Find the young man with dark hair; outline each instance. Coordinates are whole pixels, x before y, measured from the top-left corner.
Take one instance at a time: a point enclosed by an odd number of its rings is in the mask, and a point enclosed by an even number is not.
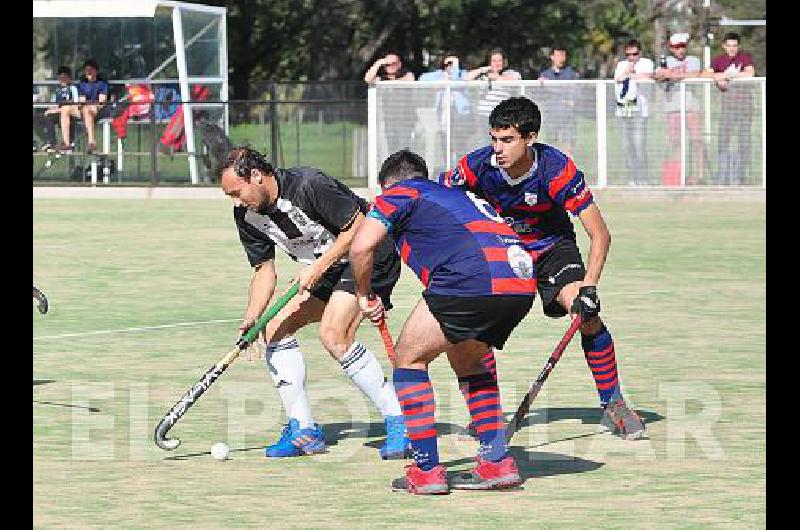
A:
[[[571,313],[580,314],[582,321],[580,329],[585,358],[594,378],[604,416],[602,422],[626,439],[639,439],[646,433],[641,419],[625,405],[621,392],[613,341],[610,333],[599,317],[600,305],[597,286],[610,245],[610,233],[583,175],[570,158],[556,148],[536,142],[541,123],[541,115],[536,103],[524,97],[514,97],[500,103],[489,117],[491,145],[476,150],[463,157],[454,170],[440,175],[442,183],[474,192],[488,201],[517,233],[536,264],[539,293],[545,315],[556,319]],[[587,267],[585,267],[576,243],[576,236],[568,213],[579,218],[591,242]],[[487,356],[487,362],[493,365],[494,359],[491,350]]]
[[[382,368],[373,352],[354,339],[362,318],[356,297],[352,271],[347,255],[351,243],[368,210],[367,203],[338,181],[311,167],[273,168],[259,152],[238,146],[230,152],[221,169],[221,187],[234,202],[233,213],[241,242],[254,272],[249,291],[249,300],[240,331],[250,328],[267,307],[276,287],[275,246],[279,247],[295,261],[309,265],[295,278],[301,290],[267,326],[263,335],[267,345],[266,362],[289,420],[278,442],[266,448],[266,457],[291,457],[322,452],[326,449],[324,435],[312,417],[305,387],[305,363],[294,333],[310,323],[318,322],[321,342],[330,355],[339,362],[345,373],[386,419],[387,440],[380,450],[381,458],[404,458],[408,443],[401,409],[391,384],[386,382]],[[378,251],[371,273],[375,291],[387,307],[391,307],[390,294],[400,275],[400,260],[388,240]]]
[[[755,66],[750,54],[739,51],[740,38],[737,33],[730,32],[725,35],[722,44],[724,52],[711,59],[711,68],[705,74],[713,78],[721,93],[721,108],[718,133],[718,168],[717,183],[726,185],[748,183],[751,161],[751,123],[753,119],[753,98],[751,93],[755,85],[730,83],[732,79],[755,76]],[[732,145],[732,138],[736,139],[736,149]]]
[[[421,298],[405,323],[396,345],[396,362],[393,379],[408,427],[414,463],[407,468],[406,475],[392,483],[392,488],[418,494],[441,494],[450,492],[445,471],[438,458],[434,393],[428,373],[428,364],[445,351],[455,372],[478,434],[480,445],[475,469],[454,477],[452,487],[459,489],[497,489],[518,485],[521,480],[515,461],[508,453],[497,379],[481,363],[488,346],[502,347],[512,331],[529,311],[535,298],[536,284],[532,258],[525,251],[519,238],[490,205],[473,194],[447,188],[429,180],[427,166],[420,156],[403,149],[385,160],[379,173],[379,181],[383,191],[375,200],[350,249],[359,302],[362,312],[373,322],[381,321],[383,309],[379,300],[372,301],[370,295],[375,286],[370,278],[374,253],[392,236],[406,264],[414,271],[425,287]]]
[[[83,117],[88,139],[87,153],[92,154],[97,149],[95,138],[95,120],[101,108],[108,100],[109,86],[106,80],[99,76],[98,71],[98,63],[93,59],[87,59],[83,65],[84,71],[84,75],[80,80],[78,86],[78,90],[80,101],[84,104],[81,109],[81,113]]]
[[[52,100],[56,104],[46,110],[44,114],[34,114],[34,123],[35,127],[45,139],[46,143],[41,149],[50,153],[55,152],[56,148],[56,123],[60,123],[62,128],[62,136],[64,140],[59,149],[63,152],[71,151],[70,138],[70,117],[80,118],[81,116],[78,104],[79,98],[77,88],[72,82],[72,72],[68,66],[59,66],[57,73],[59,84],[56,88]]]
[[[642,56],[641,42],[631,38],[624,47],[625,58],[618,63],[614,71],[616,105],[615,116],[620,118],[624,154],[629,172],[628,177],[630,185],[650,184],[647,142],[647,132],[649,109],[647,93],[652,87],[643,87],[638,81],[653,78],[654,64],[652,60]]]
[[[576,104],[580,96],[580,90],[576,84],[556,84],[542,88],[549,88],[545,102],[546,107],[545,112],[550,118],[550,127],[547,132],[548,138],[569,156],[573,158],[575,148],[577,144],[577,127]],[[550,58],[551,66],[540,73],[538,80],[576,80],[580,77],[577,71],[567,64],[567,51],[564,45],[556,43],[552,45]]]

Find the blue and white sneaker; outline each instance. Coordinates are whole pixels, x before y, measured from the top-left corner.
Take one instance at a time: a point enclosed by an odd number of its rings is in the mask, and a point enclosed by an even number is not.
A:
[[[386,416],[385,421],[387,436],[385,442],[380,449],[380,455],[382,459],[401,459],[406,458],[409,453],[409,440],[404,422],[404,415]]]
[[[306,454],[315,454],[325,452],[327,448],[323,433],[317,424],[313,428],[300,429],[298,421],[290,418],[289,423],[285,426],[278,443],[268,446],[265,450],[265,457],[294,457]]]

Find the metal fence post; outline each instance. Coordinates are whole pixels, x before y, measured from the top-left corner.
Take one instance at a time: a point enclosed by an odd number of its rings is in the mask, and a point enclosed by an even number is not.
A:
[[[766,180],[767,176],[766,169],[766,146],[767,142],[766,133],[766,80],[761,82],[761,99],[762,121],[762,144],[761,148],[762,154],[762,188],[766,189]]]
[[[277,88],[275,82],[270,82],[270,104],[271,134],[271,145],[272,157],[271,155],[272,162],[276,167],[280,166],[278,151],[278,129],[277,102]]]
[[[446,121],[446,169],[449,170],[451,169],[451,99],[451,88],[450,83],[448,80],[446,87],[444,100]]]
[[[604,188],[608,186],[607,171],[607,136],[606,113],[606,108],[605,85],[603,81],[596,82],[596,116],[597,138],[598,160],[598,175],[597,188]]]
[[[680,163],[681,167],[680,172],[680,184],[682,188],[686,188],[686,129],[687,125],[686,108],[686,86],[684,82],[679,83],[680,91],[680,143],[680,156],[681,160]]]
[[[378,142],[377,107],[377,87],[373,85],[369,87],[367,92],[368,130],[368,187],[373,190],[378,189],[378,182],[377,178],[378,170],[378,159],[377,146]]]
[[[158,185],[157,160],[158,149],[157,146],[157,135],[156,122],[153,105],[151,105],[148,113],[151,126],[151,185],[154,186]],[[190,105],[186,105],[183,109],[188,109]]]

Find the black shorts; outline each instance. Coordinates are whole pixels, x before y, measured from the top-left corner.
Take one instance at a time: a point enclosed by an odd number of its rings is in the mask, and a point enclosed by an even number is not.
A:
[[[561,306],[556,299],[557,295],[564,286],[577,281],[583,281],[586,271],[579,251],[576,242],[570,239],[562,239],[545,252],[540,254],[535,264],[538,281],[538,290],[541,300],[544,314],[553,318],[559,318],[564,316],[569,312]]]
[[[471,339],[480,341],[497,348],[502,349],[508,337],[513,330],[526,316],[533,304],[535,296],[502,295],[463,297],[440,295],[423,292],[423,297],[430,311],[439,324],[447,340],[454,344]]]
[[[375,251],[373,269],[371,280],[371,290],[380,297],[386,310],[392,308],[390,296],[395,285],[399,279],[401,272],[401,260],[395,249],[392,239],[388,236],[381,243]],[[353,294],[357,292],[351,265],[347,264],[334,264],[325,274],[314,288],[310,291],[312,295],[327,303],[334,291],[343,291]]]

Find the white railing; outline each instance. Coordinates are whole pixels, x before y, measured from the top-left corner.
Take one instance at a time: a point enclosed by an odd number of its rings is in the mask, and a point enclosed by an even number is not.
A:
[[[659,187],[730,186],[766,187],[766,77],[735,79],[724,92],[709,78],[693,79],[671,84],[643,81],[637,83],[638,98],[635,105],[623,107],[617,104],[614,80],[463,82],[455,81],[379,83],[369,89],[369,186],[376,187],[379,164],[392,152],[407,147],[424,156],[433,177],[450,168],[467,152],[488,144],[488,114],[496,103],[508,97],[523,95],[535,101],[543,114],[538,141],[553,145],[571,154],[591,185],[597,187],[636,186]]]

